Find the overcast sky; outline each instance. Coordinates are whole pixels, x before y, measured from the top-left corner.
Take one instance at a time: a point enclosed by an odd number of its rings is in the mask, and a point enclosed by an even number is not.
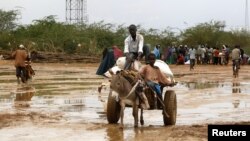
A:
[[[87,0],[87,12],[89,19],[89,23],[97,22],[103,20],[107,23],[120,24],[128,25],[131,24],[140,24],[144,28],[148,28],[163,29],[167,27],[172,27],[178,29],[184,29],[188,27],[194,26],[200,23],[208,22],[212,20],[221,21],[225,21],[228,29],[235,28],[245,27],[245,6],[246,0]],[[0,8],[4,10],[20,9],[22,16],[20,23],[25,24],[29,24],[35,19],[40,19],[46,16],[53,15],[57,15],[57,21],[64,22],[66,13],[66,0],[0,0]]]

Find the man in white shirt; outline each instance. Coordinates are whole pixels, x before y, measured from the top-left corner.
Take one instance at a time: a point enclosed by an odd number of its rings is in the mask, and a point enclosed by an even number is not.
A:
[[[238,68],[240,68],[240,62],[239,64],[241,57],[240,45],[235,45],[234,49],[232,51],[232,55],[233,67],[235,66],[233,65],[238,65]]]
[[[190,62],[190,70],[194,69],[195,62],[196,56],[196,50],[192,45],[190,49],[189,48]]]
[[[137,27],[133,24],[129,26],[129,31],[130,35],[126,38],[124,44],[125,44],[124,49],[124,53],[126,57],[126,61],[124,69],[126,69],[124,70],[130,69],[131,65],[135,59],[140,60],[143,54],[143,49],[144,39],[142,35],[138,33],[137,32]]]

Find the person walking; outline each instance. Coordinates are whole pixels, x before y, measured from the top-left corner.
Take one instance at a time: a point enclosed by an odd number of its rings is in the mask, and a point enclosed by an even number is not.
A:
[[[232,51],[232,56],[233,68],[234,70],[234,66],[237,65],[238,65],[239,70],[240,69],[240,65],[241,55],[240,46],[239,45],[235,45],[234,49]]]
[[[190,66],[190,70],[193,70],[195,65],[196,51],[196,50],[192,45],[191,48],[189,50]]]
[[[126,70],[131,69],[131,65],[136,59],[139,60],[140,60],[143,54],[143,49],[144,39],[142,35],[138,33],[137,32],[137,27],[133,24],[131,24],[128,29],[129,29],[129,31],[130,35],[125,39],[124,44],[125,44],[124,49],[124,53],[126,57],[126,61],[124,69]]]
[[[15,59],[14,65],[16,69],[16,71],[17,83],[20,84],[20,79],[22,72],[24,77],[25,76],[27,75],[25,70],[26,62],[24,61],[27,61],[29,57],[28,54],[28,53],[25,49],[24,45],[21,44],[17,50],[13,52],[11,56]]]
[[[106,76],[104,75],[105,73],[106,72],[115,65],[116,61],[115,52],[114,54],[114,49],[112,48],[104,48],[102,55],[102,59],[100,64],[98,68],[96,73],[97,75],[101,75]]]

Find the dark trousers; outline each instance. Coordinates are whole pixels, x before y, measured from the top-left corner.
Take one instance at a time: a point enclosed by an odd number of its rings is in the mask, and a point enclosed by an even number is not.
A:
[[[25,75],[26,77],[26,72],[25,67],[19,67],[21,66],[17,67],[16,68],[16,75],[17,77],[21,77],[22,72],[24,77]]]
[[[135,53],[131,52],[133,53],[128,53],[126,56],[126,60],[124,68],[124,70],[128,70],[131,69],[131,66],[133,62],[137,59],[138,55],[138,53]]]
[[[195,59],[190,59],[190,70],[193,69],[194,69],[195,63]]]

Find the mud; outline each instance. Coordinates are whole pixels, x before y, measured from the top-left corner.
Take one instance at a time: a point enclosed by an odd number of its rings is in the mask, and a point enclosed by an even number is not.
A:
[[[105,87],[100,95],[97,90],[100,84],[109,82],[105,77],[94,75],[99,64],[94,63],[90,64],[76,63],[33,63],[32,65],[36,75],[28,84],[17,84],[15,76],[15,69],[12,61],[0,60],[0,141],[7,141],[25,140],[44,141],[60,141],[84,140],[93,141],[128,141],[175,140],[207,140],[207,124],[250,124],[250,92],[249,88],[250,82],[249,70],[250,66],[242,66],[240,70],[239,78],[233,78],[232,73],[231,65],[225,66],[215,66],[211,65],[203,66],[196,66],[194,70],[190,71],[188,65],[179,66],[171,65],[170,67],[178,84],[173,87],[165,88],[164,90],[170,89],[175,91],[177,95],[177,122],[175,126],[164,126],[163,120],[162,111],[158,110],[145,110],[144,115],[145,125],[134,128],[131,108],[125,108],[124,125],[124,130],[119,129],[119,124],[108,124],[105,112],[106,104],[109,88]]]

